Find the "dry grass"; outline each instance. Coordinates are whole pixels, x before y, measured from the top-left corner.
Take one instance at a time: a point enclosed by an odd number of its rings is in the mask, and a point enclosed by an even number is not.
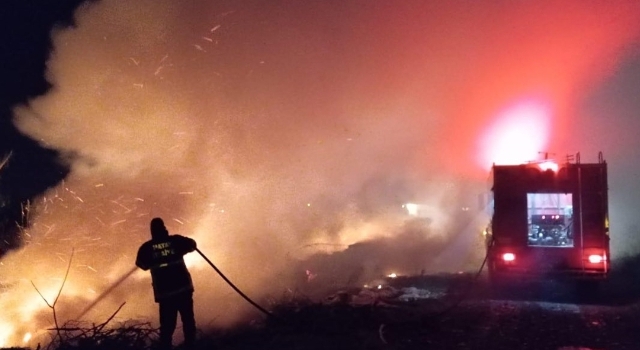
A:
[[[69,322],[58,328],[49,330],[54,332],[52,342],[46,347],[49,349],[64,350],[77,349],[93,349],[97,350],[102,349],[106,350],[115,349],[128,350],[147,349],[151,348],[158,336],[158,331],[148,323],[131,321],[128,321],[108,328],[105,323],[97,325],[92,325],[82,324],[78,322]]]
[[[353,305],[348,294],[340,293],[333,298],[320,302],[313,302],[309,299],[300,295],[284,298],[272,304],[270,310],[272,316],[259,321],[252,322],[230,329],[206,329],[200,331],[195,349],[220,349],[233,350],[256,349],[279,349],[284,350],[303,349],[307,350],[334,349],[356,350],[361,349],[393,349],[397,337],[395,325],[402,321],[403,328],[416,328],[422,324],[425,308],[417,312],[414,304],[406,307],[383,305],[378,301],[365,305]],[[119,324],[110,324],[110,319],[100,324],[81,324],[77,322],[69,322],[59,327],[50,329],[52,341],[45,348],[49,350],[105,350],[109,349],[138,350],[155,349],[159,333],[151,324],[131,321]]]

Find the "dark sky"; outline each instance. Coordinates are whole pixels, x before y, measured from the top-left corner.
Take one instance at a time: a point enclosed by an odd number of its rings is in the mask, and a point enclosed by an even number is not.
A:
[[[77,0],[48,1],[36,0],[10,0],[1,2],[0,9],[1,26],[0,35],[0,75],[2,83],[0,85],[0,158],[11,157],[0,172],[0,211],[2,220],[0,243],[0,256],[4,253],[5,248],[16,246],[15,233],[9,221],[18,220],[22,202],[30,199],[61,180],[67,173],[67,167],[58,162],[55,150],[46,149],[33,140],[17,131],[12,122],[12,109],[16,104],[25,103],[31,97],[45,93],[50,87],[44,76],[45,64],[51,49],[51,31],[54,26],[70,26],[74,8],[83,1]]]

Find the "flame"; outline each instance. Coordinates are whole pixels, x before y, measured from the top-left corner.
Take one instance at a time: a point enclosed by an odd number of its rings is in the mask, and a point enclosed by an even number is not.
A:
[[[12,343],[14,332],[14,327],[12,323],[10,322],[4,322],[0,321],[0,347],[6,347],[11,345]]]

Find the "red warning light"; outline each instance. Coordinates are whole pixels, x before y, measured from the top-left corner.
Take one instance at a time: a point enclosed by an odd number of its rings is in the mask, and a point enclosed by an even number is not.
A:
[[[548,170],[552,170],[553,172],[557,172],[559,168],[558,164],[554,162],[550,161],[546,161],[539,164],[537,165],[539,166],[541,170],[545,171]]]

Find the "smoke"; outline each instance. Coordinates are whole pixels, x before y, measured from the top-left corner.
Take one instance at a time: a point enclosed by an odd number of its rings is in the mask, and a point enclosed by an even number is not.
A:
[[[30,296],[29,305],[45,305],[28,281],[49,286],[43,296],[52,298],[71,259],[71,271],[60,301],[70,319],[132,266],[138,246],[149,238],[148,223],[152,217],[163,217],[170,231],[195,237],[201,249],[246,293],[260,299],[300,285],[310,272],[332,281],[360,283],[390,267],[411,273],[468,267],[455,258],[474,254],[474,232],[484,225],[479,215],[460,214],[460,207],[476,209],[477,183],[485,184],[486,174],[477,163],[482,127],[496,111],[522,97],[539,96],[564,119],[577,89],[600,78],[616,63],[614,59],[638,30],[632,4],[572,6],[555,1],[530,4],[407,2],[401,4],[365,1],[221,1],[105,0],[80,7],[76,14],[76,27],[56,30],[46,76],[54,88],[15,110],[15,124],[25,134],[62,153],[72,172],[63,183],[26,208],[35,223],[24,231],[27,247],[3,260],[3,276],[15,280],[10,289]],[[194,274],[199,324],[234,322],[256,314],[214,275],[196,254],[186,259]],[[119,318],[156,318],[148,275],[140,271],[87,317],[102,320],[126,301]],[[401,205],[414,200],[429,209],[426,221],[409,221]],[[14,309],[13,313],[33,322],[34,312]]]

